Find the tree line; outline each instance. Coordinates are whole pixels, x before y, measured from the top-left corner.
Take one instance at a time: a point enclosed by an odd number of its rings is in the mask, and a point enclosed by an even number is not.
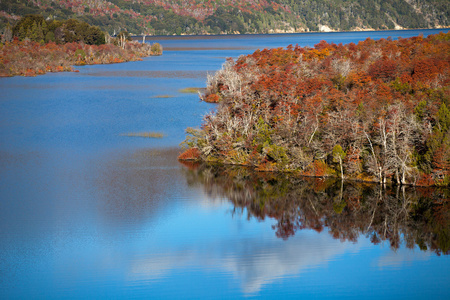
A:
[[[105,44],[105,34],[97,26],[92,26],[85,22],[72,19],[62,21],[52,20],[46,21],[42,15],[37,15],[31,14],[23,17],[13,28],[12,35],[22,41],[26,39],[41,43],[55,42],[58,44],[62,44],[76,42],[82,42],[91,45],[98,45]]]

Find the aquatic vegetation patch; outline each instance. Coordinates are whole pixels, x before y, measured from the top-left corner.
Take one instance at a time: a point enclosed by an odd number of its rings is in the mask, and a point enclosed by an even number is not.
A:
[[[127,133],[121,134],[121,136],[136,137],[153,138],[160,138],[164,137],[164,134],[156,132],[131,132]]]
[[[179,92],[182,93],[191,93],[196,94],[200,92],[200,93],[206,90],[204,89],[206,88],[190,87],[186,87],[188,88],[180,89]]]
[[[171,95],[158,95],[150,97],[151,98],[172,98],[175,96]]]

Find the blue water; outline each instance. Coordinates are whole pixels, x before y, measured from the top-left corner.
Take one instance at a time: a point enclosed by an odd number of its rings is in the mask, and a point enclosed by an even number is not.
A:
[[[257,49],[284,47],[291,45],[307,46],[312,47],[323,39],[329,43],[341,43],[346,44],[351,42],[356,43],[369,37],[373,39],[389,38],[396,39],[400,37],[405,38],[421,35],[425,36],[442,32],[448,32],[449,29],[420,29],[416,30],[396,30],[378,31],[346,32],[318,33],[280,34],[245,35],[225,36],[185,36],[176,38],[170,37],[146,37],[146,41],[151,43],[158,42],[165,48],[169,49],[173,48],[178,49],[182,48],[195,49],[214,49],[227,48],[227,50],[239,50],[236,52],[230,52],[233,54],[228,56],[251,53]]]
[[[280,47],[295,44],[312,46],[322,40],[338,43],[356,42],[369,36],[373,39],[435,33],[440,31],[415,30],[396,32],[322,33],[233,37],[155,39],[167,49],[162,56],[146,58],[141,62],[79,67],[79,73],[56,73],[30,78],[0,78],[0,299],[40,299],[69,298],[84,299],[113,298],[236,298],[252,296],[267,298],[326,298],[447,299],[450,295],[450,261],[448,256],[404,247],[392,252],[388,242],[374,245],[362,234],[356,243],[335,239],[326,231],[301,230],[287,240],[277,238],[272,227],[277,222],[271,218],[262,220],[233,213],[234,207],[227,197],[208,193],[200,184],[192,184],[186,174],[186,167],[177,162],[179,143],[183,141],[185,128],[200,126],[202,117],[214,109],[213,105],[200,102],[197,95],[179,92],[186,87],[205,87],[206,75],[220,68],[226,57],[237,57],[260,48]],[[158,132],[164,135],[161,139],[123,136],[131,132]]]

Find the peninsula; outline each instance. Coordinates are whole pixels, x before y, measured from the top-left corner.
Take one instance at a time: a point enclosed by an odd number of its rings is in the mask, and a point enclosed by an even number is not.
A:
[[[294,172],[301,175],[320,177],[332,176],[347,179],[404,185],[450,185],[450,32],[424,37],[373,40],[369,38],[357,44],[337,45],[322,41],[313,48],[293,46],[283,48],[258,50],[250,55],[239,57],[236,62],[230,58],[214,76],[209,76],[204,101],[218,103],[216,111],[206,116],[200,129],[187,128],[188,137],[184,143],[188,149],[179,156],[180,160],[197,160],[216,163],[251,166],[260,171]]]
[[[2,36],[2,40],[0,44],[0,77],[6,77],[19,75],[28,76],[33,76],[50,72],[74,71],[73,65],[102,64],[115,63],[140,60],[146,56],[162,54],[162,47],[157,43],[153,44],[134,42],[126,31],[121,32],[115,37],[111,37],[103,32],[97,27],[72,19],[64,21],[47,21],[40,15],[26,15],[12,28],[8,27]]]

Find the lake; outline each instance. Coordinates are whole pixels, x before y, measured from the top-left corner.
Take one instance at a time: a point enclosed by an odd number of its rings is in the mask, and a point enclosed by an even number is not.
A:
[[[312,46],[323,40],[336,43],[358,42],[367,38],[406,37],[436,33],[440,30],[410,30],[404,31],[321,33],[211,37],[147,37],[147,42],[160,42],[165,50],[162,56],[145,58],[142,62],[76,67],[80,73],[56,73],[30,78],[0,78],[0,299],[107,298],[263,298],[446,299],[450,298],[449,219],[449,190],[410,188],[387,190],[374,186],[315,179],[292,178],[285,175],[253,172],[244,168],[222,168],[177,162],[186,127],[199,127],[204,115],[214,110],[214,105],[199,101],[198,94],[180,92],[188,87],[205,87],[207,74],[217,71],[227,58],[251,53],[255,50],[289,45]],[[143,132],[163,133],[163,138],[145,138],[128,135]]]

